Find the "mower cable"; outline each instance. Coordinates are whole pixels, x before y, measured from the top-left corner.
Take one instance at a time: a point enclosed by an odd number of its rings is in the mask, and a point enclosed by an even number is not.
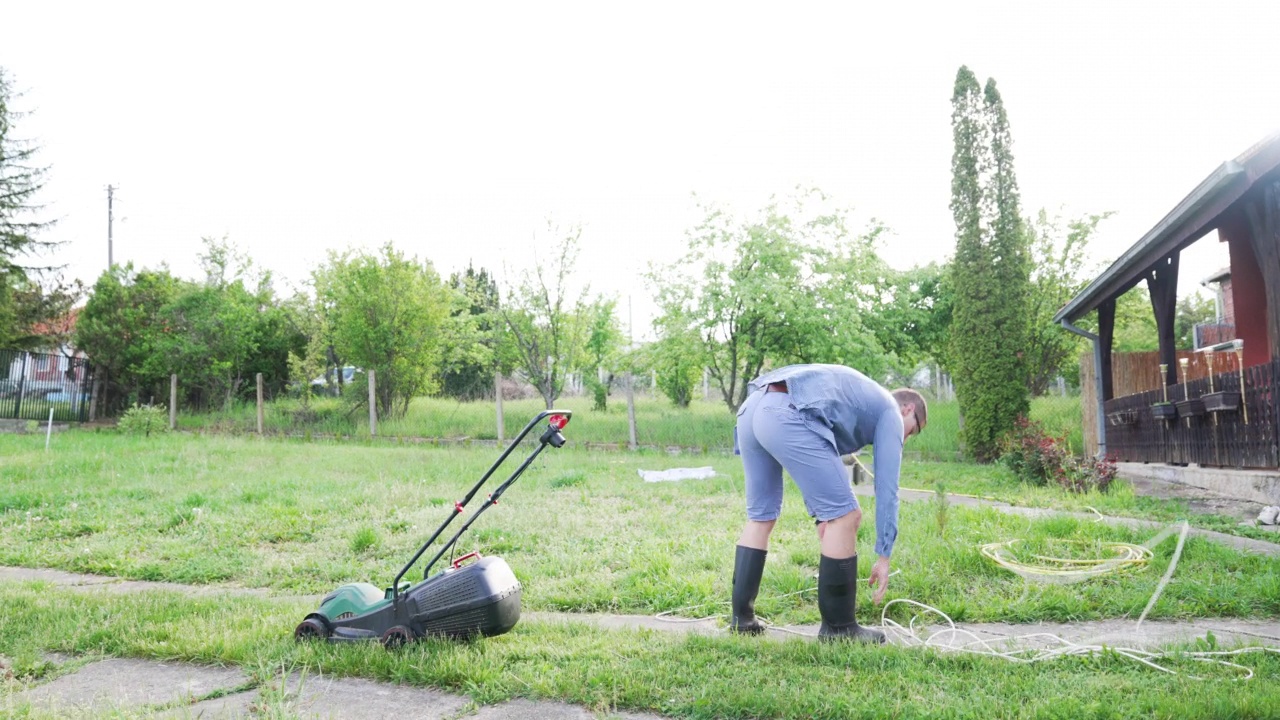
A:
[[[981,638],[974,632],[957,627],[951,617],[941,610],[914,600],[901,598],[891,600],[882,608],[880,628],[894,645],[989,656],[1026,664],[1065,657],[1083,657],[1110,652],[1164,673],[1198,680],[1207,679],[1161,665],[1167,659],[1186,659],[1220,666],[1241,673],[1233,680],[1247,680],[1254,677],[1253,669],[1225,658],[1261,652],[1280,655],[1280,648],[1265,646],[1250,646],[1228,651],[1170,651],[1156,652],[1084,642],[1077,643],[1050,633],[1034,633],[1004,637],[993,640]],[[1073,582],[1098,576],[1100,568],[1109,566],[1106,572],[1145,565],[1151,556],[1151,550],[1174,532],[1177,526],[1171,526],[1142,545],[1118,543],[1108,544],[1127,549],[1125,557],[1102,560],[1079,560],[1033,556],[1051,563],[1084,565],[1093,567],[1070,569],[1039,568],[1039,572],[1017,573],[1028,581],[1057,575],[1068,577],[1055,582]],[[1170,580],[1180,558],[1190,525],[1183,521],[1178,543],[1168,567],[1134,629],[1139,629]],[[692,623],[728,617],[724,613],[694,618],[678,617],[679,612],[729,604],[730,600],[684,607],[656,614],[658,620],[675,623]],[[918,609],[905,626],[889,618],[890,608],[901,603]],[[776,625],[758,614],[757,618],[767,629],[811,639],[817,635]],[[942,619],[944,627],[930,632],[924,618],[932,614]],[[980,546],[984,555],[1006,567],[1005,562],[987,553],[986,547],[1009,545],[1016,541]],[[780,599],[816,590],[811,587],[769,598]],[[1035,645],[1021,649],[1008,648],[1032,640]],[[889,577],[897,575],[901,570],[895,570]]]

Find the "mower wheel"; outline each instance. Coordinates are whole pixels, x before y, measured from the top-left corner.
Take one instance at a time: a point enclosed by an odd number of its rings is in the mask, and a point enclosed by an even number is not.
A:
[[[394,626],[383,633],[381,637],[381,642],[384,647],[389,650],[396,650],[411,642],[414,638],[412,632],[404,626]]]
[[[308,618],[297,626],[294,634],[297,641],[325,640],[330,635],[330,631],[324,622],[315,618]]]

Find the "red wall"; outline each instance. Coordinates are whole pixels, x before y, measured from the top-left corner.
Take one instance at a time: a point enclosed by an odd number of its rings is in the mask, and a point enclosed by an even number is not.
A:
[[[1229,245],[1231,272],[1231,298],[1237,337],[1244,341],[1244,360],[1246,367],[1270,361],[1267,334],[1267,305],[1262,275],[1250,242],[1250,228],[1237,213],[1222,223],[1218,229],[1219,234]]]

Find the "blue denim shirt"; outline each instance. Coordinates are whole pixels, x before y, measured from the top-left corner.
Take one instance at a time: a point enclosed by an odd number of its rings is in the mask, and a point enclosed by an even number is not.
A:
[[[875,552],[881,556],[889,556],[897,537],[899,503],[898,492],[904,437],[904,424],[897,402],[890,392],[872,379],[849,367],[825,364],[790,365],[766,373],[748,383],[748,395],[774,382],[786,381],[791,401],[811,428],[830,442],[839,455],[851,454],[868,445],[874,445],[874,482],[876,501],[876,533]]]

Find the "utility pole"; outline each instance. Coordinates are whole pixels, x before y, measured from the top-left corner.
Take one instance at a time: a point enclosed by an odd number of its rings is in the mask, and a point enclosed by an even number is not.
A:
[[[115,189],[113,185],[108,185],[107,189],[108,207],[108,271],[113,266],[113,194]]]

